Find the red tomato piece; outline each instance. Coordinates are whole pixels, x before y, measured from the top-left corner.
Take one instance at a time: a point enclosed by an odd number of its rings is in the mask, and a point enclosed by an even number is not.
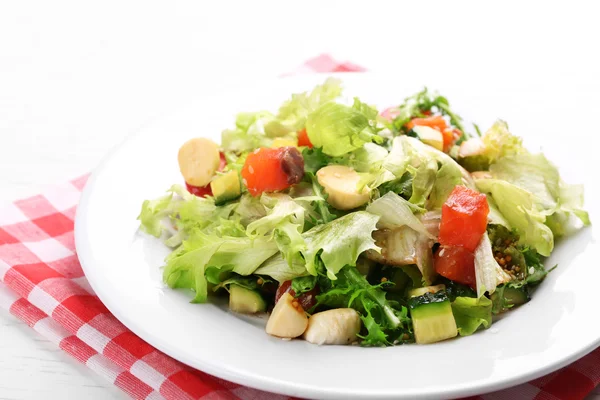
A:
[[[434,256],[434,266],[437,273],[453,281],[474,287],[476,282],[475,277],[474,260],[474,256],[472,252],[463,247],[453,246],[448,247],[440,247]]]
[[[219,169],[217,170],[221,171],[224,170],[227,165],[227,161],[224,153],[222,152],[220,152],[220,160]]]
[[[186,182],[186,188],[188,192],[199,197],[212,196],[212,191],[209,183],[207,186],[200,187],[191,185]],[[224,153],[220,151],[220,158],[219,171],[224,170],[227,164],[226,158]]]
[[[210,185],[211,184],[201,187],[191,185],[186,182],[186,188],[188,192],[194,195],[199,197],[212,196],[212,191]]]
[[[444,118],[438,115],[439,116],[431,116],[423,118],[415,118],[410,121],[406,124],[406,128],[410,130],[417,126],[427,126],[438,130],[442,133],[448,127]]]
[[[462,136],[462,132],[459,130],[455,128],[447,128],[442,131],[442,132],[444,144],[444,152],[448,152],[454,143]]]
[[[304,174],[304,161],[299,151],[294,147],[283,147],[279,148],[261,148],[249,154],[242,169],[241,173],[244,183],[252,196],[257,196],[264,192],[271,192],[285,189],[301,181]]]
[[[487,219],[489,211],[486,195],[475,191],[464,186],[458,185],[454,189],[442,207],[442,214],[440,226],[439,243],[443,246],[461,246],[472,252],[475,250],[487,228]]]
[[[303,293],[297,298],[304,310],[307,310],[313,307],[317,303],[316,297],[320,292],[320,291],[317,285],[313,289],[307,292]],[[289,293],[291,296],[296,297],[295,291],[291,287],[291,280],[282,282],[277,290],[275,297],[275,304],[284,293]]]
[[[310,148],[313,148],[313,144],[311,143],[307,133],[306,129],[302,129],[302,130],[298,132],[298,146],[306,146]]]

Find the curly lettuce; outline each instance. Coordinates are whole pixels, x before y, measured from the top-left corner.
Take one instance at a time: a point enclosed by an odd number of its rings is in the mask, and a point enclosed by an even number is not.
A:
[[[265,129],[268,136],[282,136],[291,132],[297,132],[305,127],[309,114],[324,104],[332,101],[338,98],[342,92],[342,86],[340,80],[333,78],[328,78],[322,85],[318,85],[310,92],[305,92],[291,95],[291,98],[282,104],[276,116],[266,124]]]
[[[377,111],[355,99],[354,105],[350,106],[332,102],[325,103],[307,117],[306,128],[310,140],[314,147],[321,148],[324,153],[330,156],[338,157],[360,148],[366,143],[372,142],[381,143],[384,139],[377,135],[378,129],[375,127],[376,123]]]
[[[376,228],[379,216],[363,211],[359,211],[345,215],[326,224],[316,226],[307,231],[302,235],[307,247],[301,251],[306,263],[307,270],[313,275],[317,275],[317,265],[319,261],[323,263],[327,272],[327,276],[332,280],[336,280],[336,274],[346,265],[354,266],[360,254],[370,249],[379,251],[371,235]]]
[[[471,335],[480,328],[487,329],[492,323],[492,301],[486,297],[477,298],[469,297],[457,297],[451,304],[452,310],[456,323],[458,329],[458,333],[462,336],[466,336]]]

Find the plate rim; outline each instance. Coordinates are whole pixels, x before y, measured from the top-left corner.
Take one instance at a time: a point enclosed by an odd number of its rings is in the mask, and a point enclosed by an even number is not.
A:
[[[488,378],[478,381],[455,386],[443,391],[423,388],[418,391],[402,392],[386,390],[369,392],[353,390],[345,391],[338,388],[319,388],[293,382],[274,379],[267,376],[253,374],[248,372],[238,372],[220,366],[205,359],[200,360],[186,355],[168,342],[137,324],[121,312],[118,306],[111,301],[110,297],[93,277],[101,270],[91,256],[89,242],[85,237],[87,226],[85,217],[97,180],[107,166],[125,146],[143,133],[146,126],[173,113],[155,115],[142,124],[108,152],[90,174],[81,195],[76,211],[74,227],[75,244],[78,257],[84,273],[95,294],[113,315],[128,329],[156,349],[184,364],[216,377],[256,389],[279,394],[315,398],[377,399],[408,398],[433,398],[441,395],[452,398],[482,394],[513,387],[551,373],[587,355],[600,345],[600,335],[591,343],[577,351],[566,355],[554,362],[531,370],[527,373],[514,377],[510,376],[488,382]],[[353,72],[333,73],[321,72],[308,74],[256,80],[250,85],[242,85],[226,91],[243,91],[262,84],[271,84],[285,80],[295,80],[306,79],[310,81],[319,78],[330,77],[358,79],[367,78],[371,76],[380,79],[390,75],[373,72]],[[194,103],[200,98],[207,98],[211,93],[206,93],[185,104],[182,109]]]

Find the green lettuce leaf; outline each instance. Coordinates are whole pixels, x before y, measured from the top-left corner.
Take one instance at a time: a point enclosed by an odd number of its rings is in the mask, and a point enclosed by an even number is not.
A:
[[[411,228],[415,231],[431,239],[436,239],[425,227],[419,218],[413,214],[413,211],[424,212],[425,210],[414,205],[393,192],[388,192],[383,196],[376,200],[367,207],[366,211],[377,216],[381,217],[379,221],[378,227],[382,228],[393,229],[403,226],[407,226]]]
[[[405,99],[403,103],[395,111],[396,116],[391,124],[392,128],[397,132],[406,132],[406,124],[412,119],[416,117],[426,117],[426,112],[432,111],[438,111],[443,115],[448,116],[452,125],[456,127],[461,131],[465,133],[464,137],[468,136],[462,123],[462,118],[453,112],[448,101],[445,97],[438,94],[429,92],[425,87],[423,90]]]
[[[532,247],[539,253],[545,256],[549,256],[554,246],[554,237],[552,232],[549,227],[545,225],[546,215],[537,205],[535,197],[529,192],[517,186],[505,181],[496,179],[480,179],[476,181],[477,187],[480,191],[491,195],[503,216],[510,225],[517,230],[520,236],[520,243]]]
[[[260,218],[254,220],[247,225],[245,233],[249,238],[264,237],[274,238],[275,242],[286,260],[291,260],[294,254],[299,253],[305,246],[301,233],[303,232],[305,219],[304,215],[305,209],[293,200],[289,195],[280,193],[264,193],[260,199],[260,204],[266,211],[266,215]]]
[[[160,237],[164,231],[170,235],[166,238],[165,243],[171,247],[177,246],[193,231],[197,229],[213,229],[220,224],[220,220],[229,218],[235,206],[230,204],[224,207],[216,207],[212,198],[203,198],[192,195],[182,185],[174,185],[168,190],[168,194],[155,200],[148,200],[144,201],[138,220],[140,220],[142,230],[156,237]]]
[[[406,307],[390,301],[386,297],[386,292],[382,290],[381,285],[371,285],[358,271],[355,267],[347,266],[340,271],[337,280],[332,281],[324,277],[320,277],[321,294],[317,295],[317,307],[321,305],[337,308],[343,308],[347,307],[356,309],[360,315],[367,332],[360,345],[367,346],[384,346],[392,344],[395,340],[402,341],[405,334],[408,339],[411,335],[411,326]]]
[[[382,166],[389,154],[388,150],[382,146],[372,143],[365,143],[363,146],[355,150],[340,157],[332,157],[329,163],[339,165],[345,165],[350,167],[357,171],[361,177],[358,189],[362,189],[365,185],[372,189],[377,187],[384,183],[395,179],[394,175]]]
[[[513,228],[510,225],[499,210],[497,204],[491,196],[487,196],[488,208],[489,206],[488,223],[490,225],[500,225],[510,230]]]
[[[323,153],[335,157],[340,156],[360,148],[365,144],[373,141],[380,143],[384,140],[378,135],[374,120],[371,118],[373,113],[364,111],[372,109],[355,99],[355,104],[351,106],[330,102],[323,104],[308,116],[306,124],[307,133],[311,142],[315,147],[322,148]]]
[[[527,150],[523,147],[521,138],[515,136],[510,133],[506,122],[498,119],[484,135],[482,139],[485,149],[484,154],[487,158],[490,164],[503,157],[527,153]]]
[[[438,170],[438,166],[436,160],[431,159],[426,162],[423,162],[416,170],[413,177],[412,186],[412,194],[409,200],[409,202],[418,206],[423,207],[434,187]]]
[[[197,303],[205,303],[207,296],[207,282],[205,274],[207,267],[219,269],[226,268],[241,275],[250,275],[262,264],[273,255],[279,251],[274,241],[263,238],[233,237],[220,237],[197,231],[193,236],[183,242],[182,246],[175,252],[167,257],[167,264],[163,272],[163,279],[170,288],[184,288],[193,289],[196,294],[192,302]]]
[[[456,186],[462,184],[462,174],[459,166],[455,163],[445,162],[437,172],[432,190],[429,198],[427,202],[427,209],[441,209],[443,205],[455,187]]]
[[[304,219],[304,208],[298,204],[288,195],[279,193],[266,193],[261,196],[261,202],[268,212],[265,216],[250,223],[246,228],[246,232],[249,237],[263,236],[273,232],[282,222],[287,221],[297,225],[300,233],[303,231]]]
[[[238,153],[250,151],[260,147],[269,147],[273,140],[265,134],[265,125],[275,117],[269,112],[263,111],[251,113],[241,113],[236,116],[236,125],[234,129],[223,130],[221,138],[221,146],[224,150]]]
[[[363,211],[359,211],[348,214],[323,225],[317,225],[304,233],[303,237],[307,247],[301,252],[306,262],[306,268],[313,275],[317,275],[317,257],[322,261],[327,271],[327,276],[334,281],[338,272],[346,265],[354,266],[359,255],[365,251],[371,249],[379,251],[371,235],[375,229],[379,216]]]
[[[494,178],[504,180],[517,186],[533,195],[537,204],[548,215],[559,214],[574,214],[586,225],[590,224],[588,213],[583,210],[583,189],[581,185],[567,185],[561,179],[557,168],[548,161],[543,154],[525,154],[503,157],[490,167],[490,172]],[[554,224],[556,233],[565,233],[560,230],[563,224]],[[557,219],[563,217],[559,215]]]
[[[293,257],[290,263],[290,259],[285,260],[280,252],[265,261],[254,273],[258,275],[265,275],[271,277],[280,283],[300,277],[309,275],[302,257],[298,255]]]
[[[467,336],[472,334],[481,327],[487,329],[492,323],[492,301],[486,297],[477,298],[467,297],[457,297],[451,304],[454,317],[457,325],[458,331],[461,336]]]
[[[395,176],[399,178],[403,176],[407,170],[408,165],[409,165],[414,154],[413,148],[410,146],[410,142],[407,141],[403,135],[392,139],[391,148],[389,154],[383,162],[383,168],[391,172]]]
[[[341,81],[334,78],[328,78],[322,85],[318,85],[310,92],[305,92],[292,95],[290,99],[283,103],[274,119],[266,124],[265,129],[268,135],[273,136],[281,136],[291,132],[296,132],[304,128],[309,114],[324,104],[333,101],[341,95],[342,91]]]
[[[164,227],[161,221],[173,211],[169,207],[172,201],[173,193],[169,194],[154,200],[146,200],[143,202],[141,211],[137,218],[140,222],[143,231],[156,237],[160,237],[163,231]]]
[[[242,195],[238,204],[235,210],[235,213],[239,218],[242,224],[246,226],[253,222],[266,216],[267,212],[262,202],[261,201],[261,197],[254,197],[247,193]]]
[[[311,276],[305,276],[292,279],[291,286],[292,290],[294,291],[296,296],[300,295],[300,294],[308,292],[314,289],[318,281],[318,277],[310,275]]]

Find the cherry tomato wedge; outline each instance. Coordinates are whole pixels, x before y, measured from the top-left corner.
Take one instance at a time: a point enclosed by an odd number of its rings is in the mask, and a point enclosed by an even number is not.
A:
[[[458,185],[454,189],[442,207],[442,214],[440,226],[439,243],[443,246],[461,246],[471,252],[475,250],[487,228],[487,219],[489,212],[489,207],[486,196],[464,186]]]
[[[434,256],[434,266],[437,273],[453,281],[474,287],[475,283],[474,256],[472,252],[463,247],[453,246],[447,247],[440,247]]]
[[[317,302],[316,297],[320,292],[320,291],[317,285],[313,289],[298,296],[298,300],[303,308],[304,310],[308,310],[314,306]],[[282,282],[277,290],[275,297],[275,304],[284,293],[290,293],[291,296],[296,297],[295,291],[291,287],[291,281],[290,280]]]
[[[186,182],[186,188],[188,192],[199,197],[212,196],[212,192],[210,184],[200,187],[191,185]],[[225,154],[222,152],[220,152],[220,158],[219,171],[223,171],[227,164]]]
[[[302,129],[302,130],[298,132],[298,146],[306,146],[310,148],[313,148],[313,144],[311,143],[307,133],[306,129]]]
[[[304,161],[298,149],[294,147],[282,147],[278,148],[261,148],[249,154],[248,155],[241,171],[243,181],[252,196],[257,196],[264,192],[271,192],[285,189],[301,181],[304,175]]]

